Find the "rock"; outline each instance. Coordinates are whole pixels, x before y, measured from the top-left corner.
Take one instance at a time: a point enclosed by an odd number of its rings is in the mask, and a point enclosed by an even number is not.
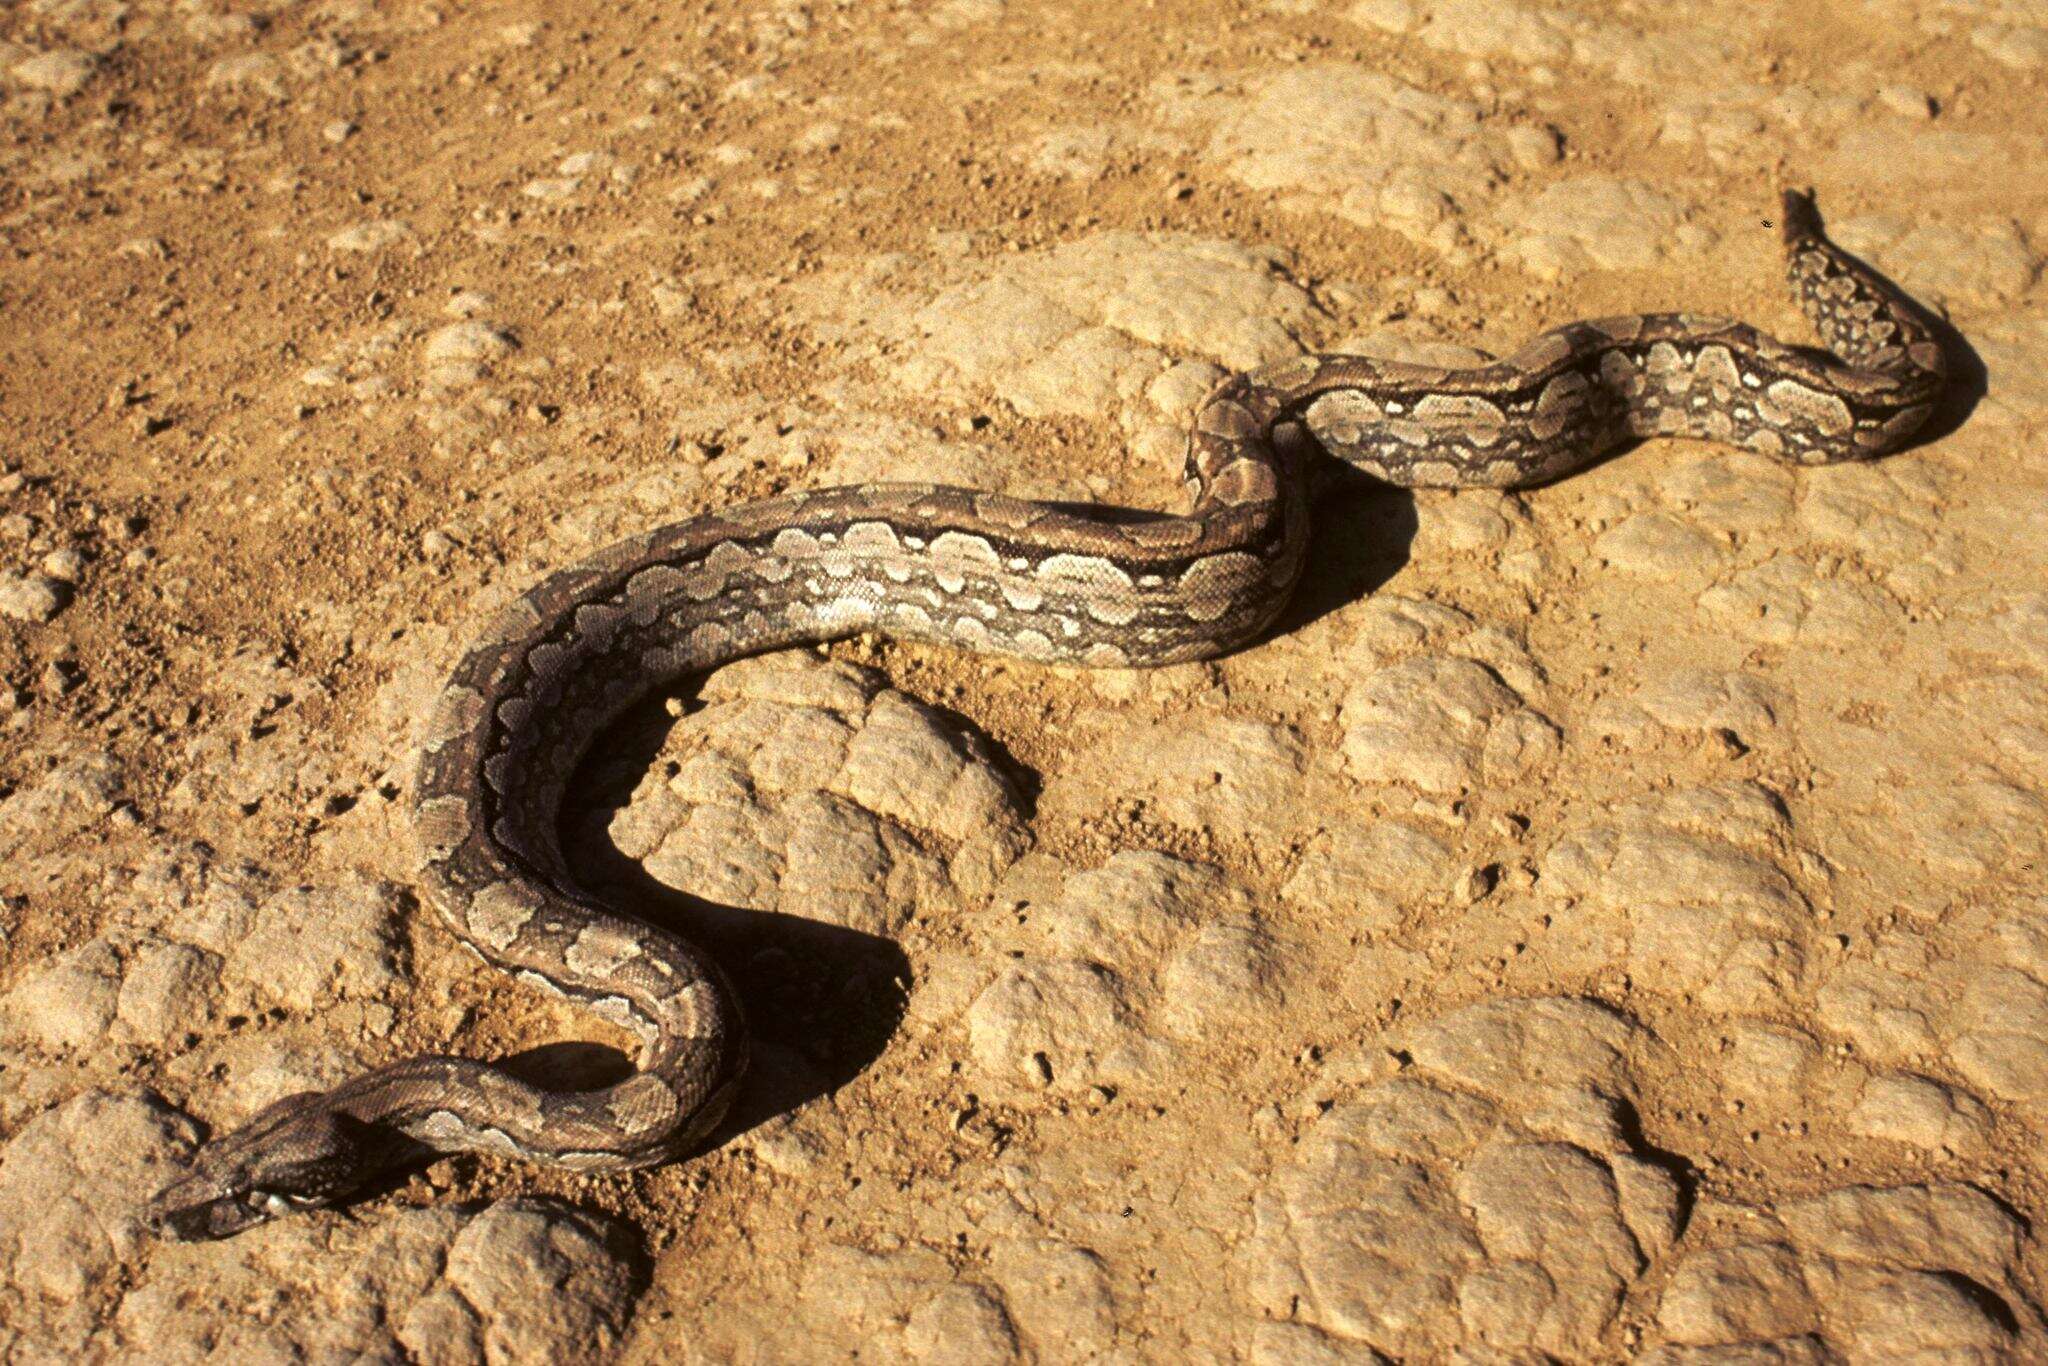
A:
[[[1771,844],[1790,824],[1770,794],[1748,784],[1733,784],[1648,799],[1616,813],[1616,818],[1565,834],[1540,861],[1541,884],[1555,905],[1551,947],[1567,961],[1623,964],[1637,983],[1687,995],[1709,1009],[1743,1014],[1781,1002],[1802,968],[1807,906],[1795,883],[1775,861]]]
[[[124,1029],[139,1039],[163,1042],[208,1023],[222,970],[219,955],[185,944],[155,940],[138,948],[124,961],[116,1014]]]
[[[1161,958],[1193,932],[1224,917],[1242,917],[1250,913],[1249,897],[1219,870],[1155,852],[1125,850],[1097,869],[1072,874],[1033,919],[1049,946],[1069,955],[1116,968],[1136,971]]]
[[[1289,899],[1306,904],[1340,908],[1346,921],[1381,930],[1394,929],[1415,908],[1441,904],[1449,899],[1462,868],[1449,849],[1433,835],[1413,825],[1389,820],[1362,826],[1347,822],[1310,845],[1283,891]]]
[[[397,893],[389,885],[347,880],[333,889],[276,891],[262,880],[219,870],[201,853],[149,892],[141,908],[75,949],[30,964],[0,1001],[0,1050],[23,1058],[62,1053],[86,1068],[118,1068],[138,1056],[166,1058],[165,1083],[183,1094],[220,1093],[226,1104],[209,1107],[211,1117],[227,1123],[292,1090],[334,1084],[364,1062],[332,1044],[338,1020],[321,1028],[318,1022],[237,1032],[252,1017],[313,1016],[340,1003],[366,1003],[403,983],[397,957]],[[351,1040],[373,1032],[365,1014],[345,1027]]]
[[[1287,727],[1250,719],[1198,713],[1175,723],[1147,728],[1120,736],[1102,756],[1101,770],[1116,775],[1115,791],[1142,796],[1162,820],[1190,829],[1207,829],[1240,837],[1257,836],[1292,826],[1288,815],[1308,793],[1303,745]],[[1044,805],[1078,804],[1102,792],[1088,783],[1077,783],[1069,790],[1048,793]]]
[[[42,562],[42,570],[49,578],[65,583],[74,584],[83,576],[86,564],[85,556],[75,548],[65,547],[51,551]]]
[[[1505,56],[1554,62],[1571,54],[1571,18],[1564,16],[1552,16],[1518,6],[1491,6],[1467,0],[1453,0],[1428,12],[1419,34],[1430,47],[1478,56]],[[1387,11],[1382,7],[1360,6],[1384,16]]]
[[[2040,1342],[2042,1324],[2015,1287],[2020,1226],[1992,1200],[1969,1187],[1942,1185],[1880,1189],[1852,1186],[1758,1212],[1739,1238],[1683,1255],[1663,1293],[1656,1321],[1659,1341],[1642,1359],[1666,1364],[1702,1359],[1707,1349],[1753,1350],[1756,1344],[1784,1344],[1805,1359],[1937,1357],[1985,1360],[2015,1359],[2031,1354],[2021,1341]]]
[[[1951,877],[1973,879],[1996,874],[2039,847],[2044,824],[2048,824],[2048,803],[2032,792],[2009,783],[1988,778],[1935,785],[1912,783],[1886,791],[1883,804],[1892,810],[1894,828],[1903,831],[1923,861]]]
[[[88,1090],[25,1124],[0,1152],[0,1302],[10,1326],[46,1354],[72,1356],[102,1335],[101,1317],[117,1295],[121,1270],[139,1256],[150,1237],[140,1219],[143,1202],[176,1174],[199,1139],[195,1126],[151,1096]]]
[[[1959,1151],[1979,1146],[1987,1134],[1989,1116],[1984,1106],[1974,1098],[1922,1077],[1882,1076],[1871,1079],[1850,1117],[1853,1128],[1865,1136],[1902,1142],[1933,1151]]]
[[[1731,1027],[1731,1048],[1723,1069],[1723,1085],[1737,1097],[1750,1099],[1769,1098],[1783,1103],[1797,1103],[1818,1092],[1814,1080],[1822,1053],[1816,1040],[1804,1031],[1747,1020]]]
[[[1682,670],[1643,690],[1638,696],[1639,706],[1660,724],[1672,729],[1729,733],[1751,744],[1776,725],[1777,719],[1772,689],[1760,680],[1738,672],[1712,672],[1704,670]]]
[[[59,47],[16,62],[8,70],[9,75],[19,84],[63,98],[76,94],[93,76],[99,63],[90,53]]]
[[[443,1277],[481,1330],[475,1336],[487,1361],[539,1360],[574,1351],[602,1352],[619,1337],[631,1312],[642,1277],[633,1264],[632,1241],[622,1228],[602,1216],[586,1215],[546,1201],[510,1201],[490,1206],[467,1223],[449,1245]],[[416,1354],[443,1349],[437,1330],[444,1312],[438,1305],[430,1314],[426,1332],[406,1343]]]
[[[349,253],[366,253],[381,250],[403,241],[412,236],[412,230],[404,221],[385,219],[357,223],[340,230],[328,237],[327,244],[331,250]],[[450,347],[475,344],[450,342],[444,344]],[[430,340],[430,353],[437,343]]]
[[[1405,783],[1429,793],[1455,793],[1477,782],[1483,769],[1491,781],[1508,782],[1547,764],[1558,753],[1559,735],[1544,717],[1524,710],[1521,697],[1483,664],[1467,659],[1424,657],[1383,668],[1358,682],[1345,696],[1342,713],[1344,755],[1354,776],[1371,783]]]
[[[666,884],[736,906],[782,908],[870,933],[893,929],[923,904],[983,893],[1022,848],[1018,800],[978,741],[953,729],[929,708],[886,689],[871,672],[786,656],[736,664],[706,680],[707,707],[678,726],[665,749],[674,774],[646,778],[609,826],[617,847]]]
[[[978,1068],[989,1080],[1013,1089],[1054,1087],[1074,1093],[1095,1085],[1128,1085],[1145,1072],[1144,1043],[1114,975],[1093,964],[1058,960],[1015,963],[1004,969],[970,1006],[966,1017],[969,1045]]]
[[[115,809],[122,792],[119,764],[110,753],[81,751],[65,759],[34,780],[0,800],[0,855],[14,855],[25,849],[55,849],[97,825]]]
[[[1074,1359],[1108,1352],[1115,1342],[1117,1316],[1109,1269],[1095,1252],[1055,1238],[1004,1239],[991,1249],[990,1272],[1003,1289],[1005,1310],[1019,1338],[1042,1359]]]
[[[117,1013],[120,989],[120,961],[112,948],[103,941],[95,941],[56,958],[38,970],[32,971],[0,1000],[0,1015],[4,1015],[10,1035],[32,1039],[46,1050],[79,1049],[99,1041]]]
[[[918,1249],[884,1256],[847,1246],[828,1246],[805,1268],[799,1293],[805,1317],[823,1334],[846,1349],[865,1343],[869,1350],[895,1351],[908,1357],[970,1361],[1006,1361],[1016,1358],[1019,1348],[1015,1330],[998,1291],[955,1275],[940,1257]]]
[[[337,888],[298,888],[257,896],[242,888],[220,885],[199,905],[196,916],[180,929],[193,944],[222,956],[224,974],[256,987],[262,994],[298,1010],[309,1010],[325,1000],[377,996],[400,982],[397,963],[399,898],[397,889],[386,884],[356,882]]]
[[[0,575],[0,613],[15,620],[36,623],[47,622],[56,616],[70,600],[72,589],[61,579],[44,574],[22,577]]]
[[[1936,113],[1935,101],[1923,89],[1902,82],[1883,86],[1878,92],[1879,101],[1890,111],[1903,117],[1918,119],[1931,119]]]
[[[560,201],[569,199],[580,189],[582,182],[577,175],[534,179],[522,187],[522,194],[527,198],[542,201]]]
[[[224,92],[230,95],[249,93],[257,94],[273,101],[282,101],[286,96],[284,81],[285,69],[279,58],[269,52],[248,52],[217,59],[206,71],[205,83],[209,91]]]
[[[159,1357],[216,1352],[242,1359],[327,1357],[502,1362],[555,1359],[612,1350],[629,1323],[645,1277],[634,1239],[615,1221],[550,1200],[516,1199],[481,1207],[390,1210],[370,1228],[324,1234],[314,1218],[273,1223],[228,1243],[175,1245],[153,1256],[146,1275],[124,1293],[111,1336],[123,1349]],[[275,1306],[276,1315],[252,1316],[244,1311],[253,1303]]]
[[[998,891],[996,904],[1020,907],[1012,940],[1027,947],[978,992],[962,1012],[978,1078],[995,1093],[1081,1094],[1094,1089],[1141,1090],[1160,1084],[1179,1045],[1252,1025],[1278,1006],[1291,957],[1273,942],[1243,890],[1217,870],[1160,854],[1127,851],[1096,869],[1064,876],[1050,861],[1036,870],[1028,859]],[[1041,870],[1058,890],[1032,888]]]
[[[1232,244],[1198,239],[1150,239],[1131,232],[1095,235],[984,270],[961,270],[962,279],[922,304],[879,288],[871,279],[836,279],[804,294],[822,326],[868,337],[889,356],[893,376],[905,387],[919,393],[986,389],[1027,416],[1100,415],[1137,401],[1177,356],[1193,351],[1237,370],[1296,353],[1289,330],[1308,316],[1308,294],[1281,277],[1277,257]]]
[[[2002,64],[2019,69],[2037,69],[2048,65],[2048,25],[2027,24],[2007,25],[1992,24],[1978,27],[1971,34],[1972,44]]]
[[[1441,249],[1456,246],[1462,234],[1458,210],[1517,159],[1514,146],[1505,133],[1482,121],[1477,106],[1424,92],[1385,76],[1337,65],[1315,65],[1270,75],[1254,82],[1247,98],[1222,106],[1204,154],[1250,190],[1299,193],[1358,223],[1387,226]]]
[[[1991,306],[2008,304],[2023,294],[2039,272],[2040,262],[2017,223],[2011,220],[1965,223],[1932,223],[1897,214],[1852,217],[1830,227],[1844,246],[1878,262],[1896,278],[1913,278],[1916,296],[1937,304]]]
[[[516,338],[504,328],[478,319],[447,324],[435,330],[426,340],[424,355],[429,363],[491,360],[509,353],[518,346]]]
[[[1602,535],[1593,547],[1604,563],[1622,572],[1647,578],[1670,579],[1710,573],[1718,567],[1720,547],[1716,539],[1684,520],[1664,513],[1652,512],[1635,515]]]
[[[1593,177],[1556,182],[1504,216],[1518,234],[1510,249],[1538,278],[1555,279],[1593,269],[1646,269],[1669,256],[1696,258],[1714,244],[1713,232],[1687,223],[1680,203],[1640,182]]]
[[[1414,1066],[1320,1112],[1272,1183],[1254,1199],[1255,1232],[1243,1255],[1253,1298],[1267,1313],[1287,1313],[1338,1347],[1404,1357],[1476,1342],[1501,1355],[1535,1352],[1566,1358],[1592,1353],[1631,1285],[1675,1236],[1681,1192],[1668,1173],[1628,1152],[1611,1107],[1633,1091],[1632,1060],[1649,1042],[1633,1023],[1580,1001],[1502,1002],[1450,1014],[1424,1027],[1409,1044]]]
[[[1957,1076],[1984,1095],[2022,1108],[2031,1114],[2048,1115],[2048,908],[2036,901],[1981,910],[1931,934],[1916,927],[1885,934],[1835,966],[1819,987],[1816,1014],[1821,1023],[1850,1040],[1867,1060],[1878,1066],[1909,1067],[1930,1056],[1944,1060]],[[1925,1078],[1902,1077],[1883,1083],[1913,1106],[1881,1117],[1893,1136],[1938,1147],[1966,1138],[1980,1120],[1973,1099]]]

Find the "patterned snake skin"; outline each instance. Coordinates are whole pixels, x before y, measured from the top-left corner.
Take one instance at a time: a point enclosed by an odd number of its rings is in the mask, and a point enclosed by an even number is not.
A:
[[[1654,313],[1570,324],[1540,335],[1507,360],[1454,371],[1345,356],[1306,356],[1228,380],[1200,408],[1189,441],[1186,515],[1039,503],[959,488],[893,483],[829,489],[728,508],[630,538],[544,580],[499,617],[458,664],[428,723],[414,797],[426,893],[450,930],[492,967],[584,1006],[643,1040],[637,1070],[618,1084],[584,1093],[541,1090],[488,1063],[422,1056],[371,1070],[329,1091],[286,1097],[198,1151],[192,1170],[151,1202],[154,1225],[173,1238],[221,1238],[287,1211],[329,1204],[424,1151],[482,1151],[584,1171],[642,1168],[683,1154],[718,1124],[738,1087],[749,1049],[734,992],[716,963],[679,936],[617,915],[577,886],[557,845],[556,820],[566,783],[590,741],[620,710],[652,690],[756,652],[870,632],[1072,665],[1151,666],[1227,653],[1253,639],[1274,619],[1300,577],[1309,531],[1304,473],[1270,432],[1324,398],[1317,425],[1328,449],[1354,467],[1397,485],[1514,487],[1557,479],[1631,438],[1669,434],[1741,445],[1802,466],[1870,458],[1898,448],[1923,424],[1945,389],[1944,355],[1924,313],[1827,240],[1807,195],[1785,194],[1783,232],[1792,287],[1832,354],[1788,346],[1736,320]]]

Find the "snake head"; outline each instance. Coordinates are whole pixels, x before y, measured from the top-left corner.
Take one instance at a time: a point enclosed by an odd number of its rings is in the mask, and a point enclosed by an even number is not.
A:
[[[361,1184],[372,1173],[370,1126],[330,1105],[324,1092],[307,1092],[290,1095],[266,1107],[241,1128],[209,1141],[196,1152],[190,1172],[159,1191],[150,1201],[143,1216],[157,1234],[180,1242],[223,1239],[281,1215],[325,1206]]]

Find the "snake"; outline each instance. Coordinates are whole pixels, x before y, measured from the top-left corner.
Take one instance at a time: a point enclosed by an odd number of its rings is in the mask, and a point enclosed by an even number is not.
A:
[[[1310,537],[1309,444],[1274,439],[1281,423],[1305,423],[1327,453],[1382,482],[1403,487],[1524,487],[1556,480],[1639,438],[1670,436],[1729,443],[1800,467],[1872,459],[1910,442],[1944,397],[1948,365],[1933,316],[1828,238],[1810,192],[1784,191],[1780,229],[1791,290],[1825,348],[1789,345],[1739,320],[1678,312],[1575,321],[1541,333],[1507,357],[1455,370],[1353,355],[1304,355],[1228,377],[1196,408],[1185,443],[1185,513],[1029,500],[973,489],[903,481],[818,489],[726,507],[629,537],[545,578],[496,616],[461,658],[424,723],[411,803],[421,889],[449,932],[493,969],[582,1006],[640,1041],[631,1074],[594,1090],[544,1089],[489,1061],[432,1054],[389,1062],[327,1089],[285,1096],[197,1148],[187,1168],[146,1204],[146,1221],[168,1239],[220,1239],[287,1213],[345,1202],[388,1171],[433,1153],[478,1152],[587,1173],[645,1168],[684,1156],[714,1136],[745,1076],[749,1045],[738,994],[713,957],[679,933],[625,915],[577,882],[559,845],[558,816],[571,775],[596,736],[639,698],[748,655],[868,633],[1070,666],[1149,668],[1236,651],[1268,629],[1302,576]]]

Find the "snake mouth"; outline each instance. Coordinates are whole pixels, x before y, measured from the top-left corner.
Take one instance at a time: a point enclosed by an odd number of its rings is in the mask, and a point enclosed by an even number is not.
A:
[[[155,1235],[172,1242],[201,1242],[222,1240],[285,1214],[315,1207],[318,1202],[297,1201],[273,1192],[254,1190],[224,1195],[185,1189],[199,1183],[191,1177],[165,1188],[152,1199],[143,1218]]]
[[[152,1230],[160,1237],[172,1242],[195,1242],[212,1241],[229,1237],[267,1219],[269,1214],[252,1207],[245,1198],[227,1197],[193,1203],[152,1208],[145,1217]]]

